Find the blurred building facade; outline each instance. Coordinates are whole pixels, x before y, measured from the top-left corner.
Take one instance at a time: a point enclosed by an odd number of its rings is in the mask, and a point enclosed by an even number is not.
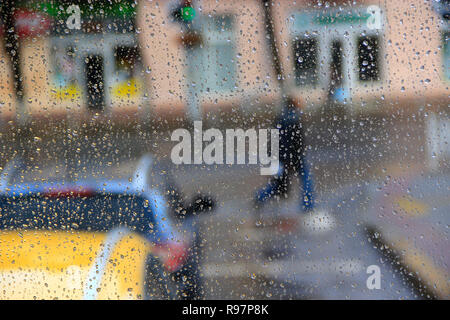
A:
[[[52,117],[59,118],[73,118],[96,115],[115,116],[123,113],[134,115],[142,105],[145,92],[143,70],[137,39],[135,23],[136,5],[131,1],[116,1],[109,5],[104,1],[93,2],[81,1],[74,1],[80,12],[80,25],[69,27],[70,19],[75,13],[71,1],[46,1],[18,2],[19,9],[16,9],[16,30],[19,37],[23,79],[25,108],[32,118]],[[14,118],[17,106],[14,98],[12,74],[8,65],[9,61],[2,42],[0,51],[2,86],[0,90],[2,105],[2,117],[7,118]],[[45,27],[28,27],[34,23]],[[19,18],[23,12],[27,13],[23,18]]]
[[[242,112],[248,114],[257,106],[270,106],[281,97],[267,40],[262,1],[256,0],[203,0],[191,1],[196,12],[188,31],[173,15],[183,2],[178,0],[159,1],[155,0],[99,2],[76,1],[81,10],[81,29],[68,28],[67,21],[71,14],[68,10],[71,1],[25,2],[15,23],[19,31],[26,110],[34,117],[54,117],[73,118],[79,116],[105,115],[124,119],[160,116],[168,119],[215,112]],[[402,108],[428,103],[447,104],[450,69],[448,8],[447,1],[382,1],[370,0],[325,2],[312,0],[283,1],[273,0],[272,15],[276,46],[281,59],[286,92],[304,101],[311,110],[332,100],[355,110],[381,111],[388,104]],[[3,42],[0,46],[0,118],[14,119],[16,111],[11,71]],[[187,46],[185,40],[193,32],[199,37],[194,45]]]
[[[293,93],[304,98],[311,104],[316,104],[327,99],[331,90],[336,100],[349,103],[350,108],[359,109],[383,108],[383,105],[392,104],[407,107],[415,103],[446,103],[448,97],[449,69],[448,36],[449,24],[444,12],[448,6],[443,1],[438,5],[433,1],[379,1],[363,0],[346,6],[347,1],[332,1],[333,5],[315,6],[316,1],[279,2],[275,7],[276,31],[280,38],[279,47],[290,88]]]

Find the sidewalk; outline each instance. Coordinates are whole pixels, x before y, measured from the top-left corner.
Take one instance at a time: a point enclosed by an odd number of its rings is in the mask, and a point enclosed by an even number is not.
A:
[[[293,198],[283,201],[270,203],[263,209],[262,218],[254,222],[253,215],[247,205],[233,201],[226,202],[223,207],[228,209],[204,220],[204,229],[209,230],[210,226],[222,226],[213,233],[209,232],[205,233],[205,244],[214,244],[207,250],[202,270],[209,286],[209,296],[216,298],[231,298],[212,289],[220,283],[220,287],[238,278],[243,287],[234,286],[235,298],[244,292],[246,297],[308,299],[423,299],[404,279],[403,275],[395,271],[390,262],[382,258],[368,238],[365,232],[365,227],[361,220],[361,205],[366,196],[364,186],[349,185],[338,192],[322,194],[320,207],[328,209],[328,215],[316,216],[299,212],[297,199]],[[367,287],[367,268],[372,265],[378,265],[381,271],[381,290],[372,290]],[[261,291],[270,295],[257,296]],[[244,209],[241,213],[233,208]]]
[[[366,223],[372,226],[387,247],[392,248],[401,262],[417,275],[437,297],[444,299],[450,299],[450,246],[448,230],[450,223],[450,174],[438,174],[434,173],[420,174],[420,170],[414,174],[393,176],[379,184],[373,184],[368,189],[368,194],[371,201],[370,209],[364,219]]]

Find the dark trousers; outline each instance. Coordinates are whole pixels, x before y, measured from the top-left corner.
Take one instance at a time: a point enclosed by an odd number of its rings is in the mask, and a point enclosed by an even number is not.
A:
[[[271,178],[268,184],[263,188],[257,192],[256,200],[261,203],[264,203],[274,196],[278,196],[287,195],[290,189],[291,181],[291,177],[297,173],[302,184],[301,201],[301,206],[304,211],[312,210],[314,208],[313,187],[312,178],[310,174],[310,169],[303,156],[295,165],[290,164],[288,165],[280,161],[280,168],[277,174]]]

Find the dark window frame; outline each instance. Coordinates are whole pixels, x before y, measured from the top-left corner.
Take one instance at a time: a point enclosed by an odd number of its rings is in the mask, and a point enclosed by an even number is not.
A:
[[[374,83],[382,81],[382,72],[380,55],[381,51],[381,37],[378,35],[360,35],[356,37],[357,61],[357,78],[360,83]],[[362,55],[362,48],[369,48]],[[368,45],[363,46],[363,41],[368,41]],[[363,65],[364,61],[368,61],[367,65]],[[373,47],[375,47],[372,52],[368,51]],[[366,60],[363,59],[370,58]]]
[[[319,84],[319,41],[320,41],[319,37],[300,37],[296,36],[292,41],[292,48],[294,60],[294,68],[295,82],[297,87],[311,87],[316,88]],[[299,45],[302,41],[306,42],[310,42],[312,44],[309,49],[307,47],[306,51],[311,51],[312,53],[303,55],[303,61],[299,63],[300,55],[298,52]],[[306,57],[309,58],[314,54],[314,59],[305,63]],[[302,68],[298,67],[302,66]],[[312,75],[312,77],[308,77]]]

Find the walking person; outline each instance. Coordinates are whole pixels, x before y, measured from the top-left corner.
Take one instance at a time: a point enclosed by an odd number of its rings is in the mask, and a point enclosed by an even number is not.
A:
[[[301,118],[297,105],[296,100],[290,97],[287,102],[276,122],[276,128],[278,128],[280,133],[279,150],[280,165],[277,174],[271,178],[267,185],[258,191],[255,198],[255,204],[258,209],[270,199],[275,196],[287,196],[290,189],[292,175],[298,175],[302,185],[301,203],[300,206],[303,212],[311,212],[314,208],[314,196],[313,183],[309,168],[305,158],[305,146],[304,129],[302,125]]]

